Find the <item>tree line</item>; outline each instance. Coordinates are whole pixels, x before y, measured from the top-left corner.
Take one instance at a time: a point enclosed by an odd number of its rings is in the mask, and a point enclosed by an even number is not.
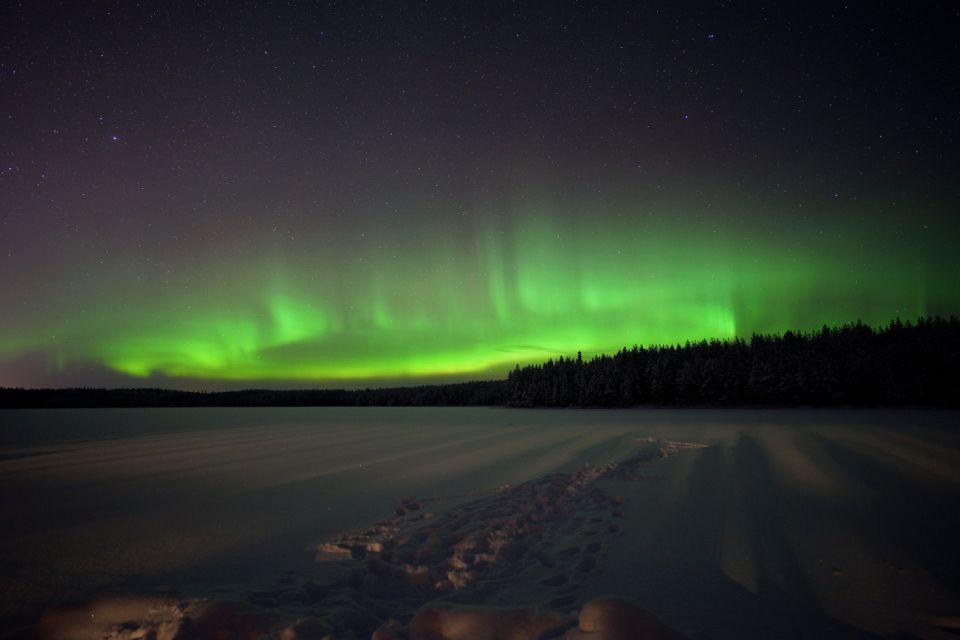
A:
[[[40,389],[0,388],[0,408],[332,406],[500,406],[523,407],[626,407],[646,405],[675,406],[960,406],[960,319],[933,317],[905,323],[898,319],[877,330],[860,322],[808,333],[788,331],[781,335],[755,335],[747,340],[689,342],[683,345],[624,348],[612,355],[599,355],[587,360],[579,355],[516,368],[503,380],[393,388],[274,390],[260,389],[218,392],[196,392],[159,389]]]
[[[960,319],[935,317],[904,323],[898,319],[877,330],[859,322],[809,333],[786,332],[782,335],[755,335],[749,340],[689,342],[681,346],[636,347],[584,361],[581,356],[515,369],[507,377],[506,404],[523,407],[621,407],[643,405],[771,405],[775,406],[902,405],[957,406],[960,402]]]
[[[122,408],[145,407],[232,407],[299,406],[492,406],[504,404],[503,380],[451,384],[388,388],[346,389],[312,389],[290,390],[255,389],[213,392],[144,388],[99,389],[95,388],[41,389],[0,388],[0,408]]]

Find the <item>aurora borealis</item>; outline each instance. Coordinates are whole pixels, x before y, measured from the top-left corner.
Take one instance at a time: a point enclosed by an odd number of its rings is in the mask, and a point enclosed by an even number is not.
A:
[[[583,351],[585,355],[644,345],[818,328],[860,319],[871,324],[960,311],[957,204],[956,81],[931,71],[907,44],[923,34],[930,57],[951,52],[934,26],[943,16],[849,10],[850,16],[724,7],[680,14],[650,9],[556,7],[529,11],[448,7],[321,9],[305,4],[281,9],[242,3],[231,9],[50,8],[48,13],[8,8],[3,77],[3,169],[0,173],[0,386],[153,385],[187,388],[350,386],[499,377],[514,366]],[[884,38],[867,29],[882,22]]]

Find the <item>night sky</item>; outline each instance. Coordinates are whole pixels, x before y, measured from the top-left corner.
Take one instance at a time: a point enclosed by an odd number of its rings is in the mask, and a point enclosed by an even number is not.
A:
[[[27,2],[0,6],[0,386],[161,386],[187,388],[350,386],[499,377],[515,365],[583,351],[586,356],[630,346],[820,328],[861,319],[870,324],[960,313],[960,151],[957,134],[960,117],[960,11],[955,3],[695,3],[303,2]]]

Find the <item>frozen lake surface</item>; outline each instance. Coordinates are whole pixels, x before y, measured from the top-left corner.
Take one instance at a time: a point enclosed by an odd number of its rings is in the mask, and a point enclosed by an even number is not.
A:
[[[937,627],[960,610],[960,413],[936,411],[797,410],[639,410],[601,411],[456,408],[269,408],[16,411],[0,411],[0,616],[6,629],[33,618],[43,606],[105,591],[151,591],[168,589],[230,597],[273,584],[284,575],[315,577],[334,568],[316,564],[310,547],[347,529],[364,526],[391,514],[402,498],[467,494],[630,456],[637,451],[637,438],[658,437],[712,445],[657,462],[646,480],[608,489],[626,494],[624,527],[610,542],[599,572],[581,589],[583,598],[610,592],[633,597],[675,627],[712,637],[874,637],[905,631],[918,637],[952,637]]]

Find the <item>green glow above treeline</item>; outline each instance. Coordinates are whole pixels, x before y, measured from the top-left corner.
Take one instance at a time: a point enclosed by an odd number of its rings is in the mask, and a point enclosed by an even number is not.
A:
[[[143,381],[157,377],[193,386],[196,381],[231,383],[248,382],[327,386],[500,377],[513,366],[580,352],[587,356],[636,344],[649,345],[817,328],[857,320],[876,324],[959,308],[960,296],[948,276],[957,258],[923,235],[904,239],[898,227],[870,221],[829,226],[787,229],[756,216],[730,224],[731,215],[696,221],[660,213],[652,217],[627,208],[624,212],[556,213],[537,208],[508,217],[478,216],[468,226],[386,227],[360,241],[334,237],[239,257],[216,251],[179,259],[175,277],[163,279],[128,254],[109,269],[70,286],[38,288],[45,312],[12,313],[0,337],[0,362],[42,352],[51,379],[75,366],[97,367]]]

